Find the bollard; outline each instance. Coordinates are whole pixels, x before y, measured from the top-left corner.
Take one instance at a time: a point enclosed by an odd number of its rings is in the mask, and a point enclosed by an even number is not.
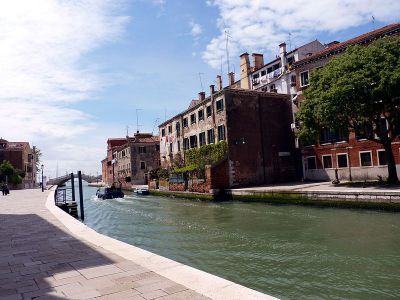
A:
[[[72,197],[72,201],[74,202],[76,201],[75,197],[75,193],[74,180],[74,175],[72,172],[70,175],[71,179],[71,183]]]
[[[83,197],[82,180],[82,176],[81,171],[78,171],[78,180],[79,188],[80,206],[80,212],[81,220],[84,220],[84,210]]]

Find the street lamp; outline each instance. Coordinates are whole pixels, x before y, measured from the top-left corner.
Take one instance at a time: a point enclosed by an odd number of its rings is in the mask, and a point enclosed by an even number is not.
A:
[[[41,180],[42,184],[41,183],[42,188],[42,192],[44,192],[44,187],[43,174],[44,166],[42,163],[41,168],[41,178],[42,176]]]

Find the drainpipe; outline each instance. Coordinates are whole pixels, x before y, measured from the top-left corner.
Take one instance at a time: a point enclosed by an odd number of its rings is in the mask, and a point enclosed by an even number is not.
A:
[[[258,94],[259,116],[260,129],[261,141],[262,160],[263,172],[263,180],[264,184],[266,182],[265,163],[265,158],[264,139],[264,135],[262,123],[261,103],[261,101],[260,94],[259,96]]]

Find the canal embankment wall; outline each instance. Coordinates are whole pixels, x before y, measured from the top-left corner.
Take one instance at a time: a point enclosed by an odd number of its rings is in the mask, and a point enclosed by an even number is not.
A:
[[[282,204],[307,205],[351,208],[377,209],[392,211],[400,211],[400,192],[394,191],[342,191],[330,190],[326,191],[322,190],[304,191],[284,190],[276,189],[270,190],[232,189],[205,194],[203,193],[198,193],[171,191],[167,191],[149,190],[152,195],[178,198],[195,199],[213,201],[232,201],[259,202]]]
[[[46,203],[47,209],[77,238],[83,241],[89,242],[108,251],[120,256],[171,280],[209,298],[222,300],[230,299],[234,300],[249,299],[260,299],[273,300],[277,298],[259,292],[225,279],[180,263],[126,243],[101,234],[90,228],[86,225],[63,211],[56,206],[54,200],[54,188],[48,196]]]

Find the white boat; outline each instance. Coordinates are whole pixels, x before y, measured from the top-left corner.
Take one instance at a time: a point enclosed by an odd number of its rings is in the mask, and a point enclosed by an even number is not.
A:
[[[146,186],[142,187],[137,187],[134,189],[134,193],[135,193],[139,195],[148,195],[149,193],[148,187]]]

